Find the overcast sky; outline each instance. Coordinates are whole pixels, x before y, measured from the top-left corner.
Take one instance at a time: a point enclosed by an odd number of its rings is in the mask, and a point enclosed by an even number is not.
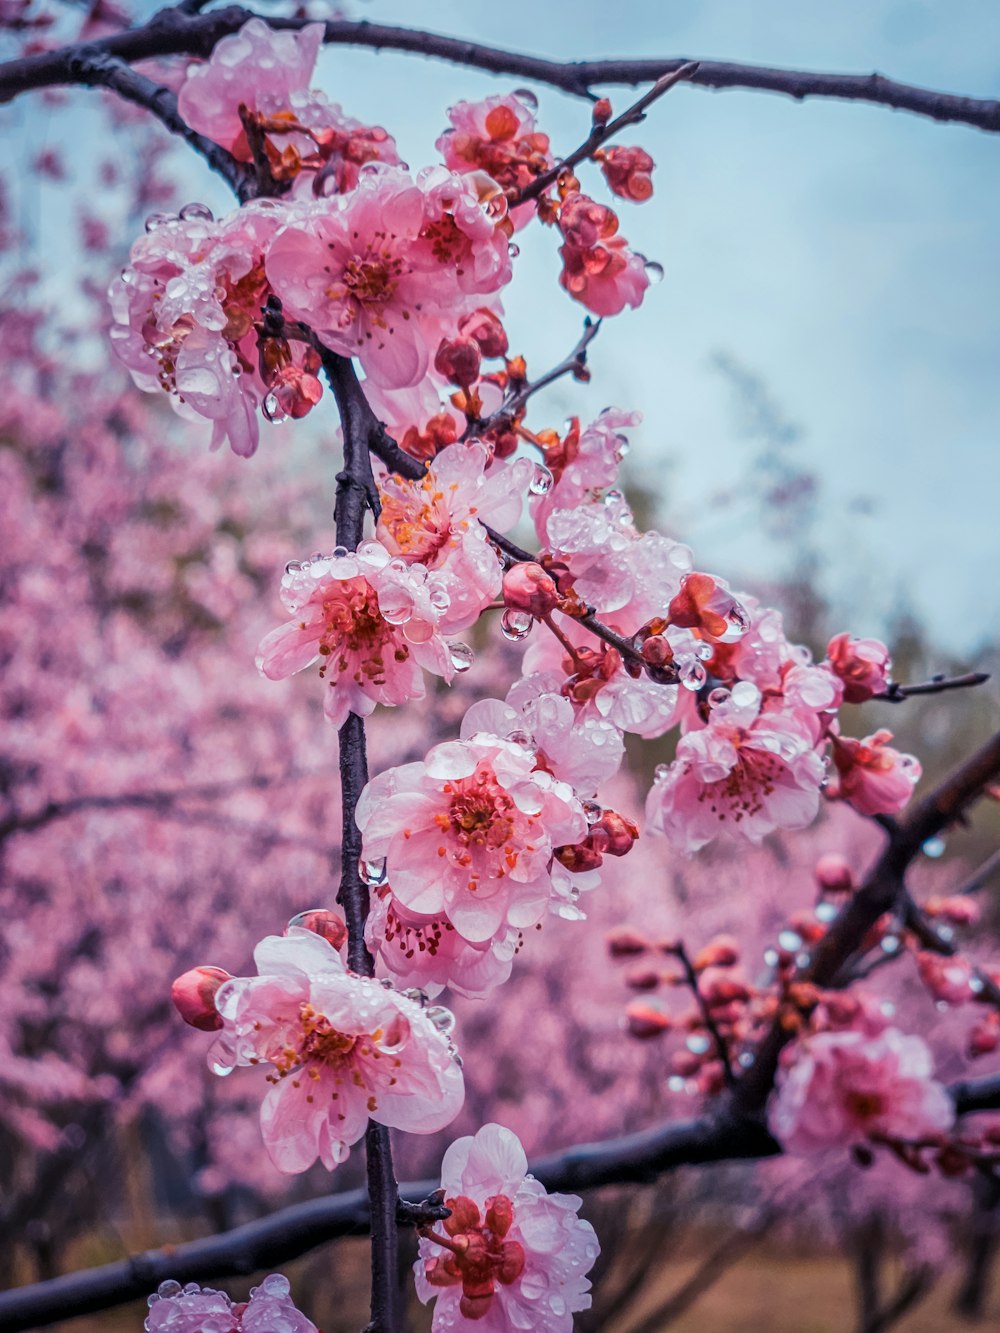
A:
[[[662,491],[664,523],[695,547],[700,565],[753,577],[774,567],[774,554],[736,510],[718,511],[709,498],[741,474],[749,450],[734,417],[731,391],[712,363],[722,351],[759,376],[782,413],[804,431],[796,454],[823,479],[821,533],[829,560],[823,575],[857,633],[877,632],[906,601],[963,650],[1000,630],[1000,529],[995,516],[1000,503],[1000,265],[1000,137],[882,109],[829,101],[796,102],[770,94],[680,88],[671,92],[627,138],[644,144],[657,161],[655,198],[644,206],[622,205],[622,230],[636,248],[663,264],[666,276],[638,311],[608,322],[592,352],[594,384],[553,390],[548,400],[555,425],[570,410],[590,415],[609,403],[642,409],[646,422],[628,462],[631,477]],[[881,71],[902,80],[985,97],[1000,94],[1000,4],[985,0],[624,0],[615,7],[592,0],[444,0],[418,7],[409,0],[354,0],[355,16],[410,24],[558,58],[663,54],[855,72]],[[386,125],[413,168],[431,160],[446,106],[523,83],[408,56],[332,47],[322,56],[320,84],[354,116]],[[508,304],[512,340],[537,374],[562,356],[576,340],[583,312],[558,290],[554,234],[533,227],[524,242]],[[540,87],[540,121],[558,149],[574,148],[589,127],[582,102]],[[13,123],[36,139],[46,119],[38,99],[21,99]],[[191,162],[191,196],[229,207],[201,165]],[[611,89],[615,107],[622,110],[635,93]],[[871,515],[859,513],[858,496],[875,502]]]

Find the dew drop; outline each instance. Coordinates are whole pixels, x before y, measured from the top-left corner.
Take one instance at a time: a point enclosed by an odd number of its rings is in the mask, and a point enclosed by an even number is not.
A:
[[[708,702],[711,707],[717,707],[727,702],[730,697],[730,690],[720,687],[712,690],[708,696]]]
[[[511,259],[516,259],[520,254],[520,248],[515,242],[510,242],[508,246],[508,254]]]
[[[426,1016],[438,1031],[446,1035],[450,1034],[454,1028],[456,1023],[455,1015],[448,1008],[438,1005],[433,1005],[426,1008]]]
[[[588,825],[596,824],[601,818],[603,811],[599,803],[591,800],[583,800],[582,807]]]
[[[161,1299],[170,1299],[180,1294],[183,1289],[181,1284],[177,1281],[172,1279],[168,1279],[160,1283],[157,1289],[156,1295]]]
[[[667,1081],[668,1089],[673,1092],[683,1092],[685,1088],[685,1081],[681,1076],[675,1075],[671,1075]]]
[[[214,215],[211,209],[203,203],[197,202],[193,202],[181,208],[179,216],[181,220],[188,221],[197,220],[209,222],[214,221]]]
[[[536,95],[530,88],[522,87],[514,90],[513,96],[515,97],[532,112],[537,111],[539,103]]]
[[[755,1056],[750,1052],[742,1052],[738,1057],[738,1063],[743,1068],[751,1068],[755,1061]]]
[[[530,494],[538,496],[544,496],[551,490],[554,480],[551,471],[543,464],[536,462],[533,466],[533,473],[528,487]]]
[[[501,631],[508,640],[517,641],[524,639],[530,633],[533,623],[533,619],[530,613],[508,608],[503,613],[501,617]]]
[[[214,1060],[209,1063],[209,1067],[213,1073],[221,1077],[227,1076],[233,1072],[234,1066],[224,1064],[217,1060]]]
[[[418,1004],[423,1008],[427,1006],[429,1002],[429,997],[425,991],[419,988],[411,987],[402,992],[404,997]]]
[[[710,1041],[708,1037],[702,1034],[693,1034],[687,1038],[685,1044],[687,1048],[692,1054],[699,1055],[706,1054],[710,1048]]]
[[[648,279],[651,285],[655,285],[662,281],[664,276],[664,269],[663,265],[655,261],[646,260],[643,266]]]
[[[943,838],[935,836],[926,840],[922,846],[922,850],[926,856],[936,859],[943,855],[946,848],[946,843]]]
[[[801,947],[803,941],[801,937],[796,931],[789,929],[783,929],[778,936],[778,944],[781,949],[787,952],[793,952]]]
[[[363,882],[369,886],[376,887],[385,883],[387,879],[387,864],[385,858],[366,859],[362,857],[359,861],[359,875]]]
[[[704,664],[696,658],[692,658],[683,663],[680,667],[678,673],[678,680],[685,688],[693,692],[699,690],[706,682],[707,674]]]
[[[657,765],[654,771],[654,782],[659,783],[666,781],[670,773],[670,766],[666,764],[662,763]]]
[[[515,729],[506,734],[505,739],[514,744],[527,748],[531,748],[533,744],[533,739],[531,735],[522,729]]]
[[[896,954],[900,947],[900,942],[899,938],[893,935],[886,935],[881,941],[880,946],[883,952],[888,955]]]
[[[776,950],[772,948],[769,948],[764,951],[763,958],[766,965],[773,968],[779,961],[779,956]]]
[[[263,400],[261,408],[262,414],[271,424],[281,424],[287,420],[288,414],[281,405],[279,400],[274,393],[268,393]]]
[[[169,225],[177,220],[174,215],[160,212],[153,212],[146,217],[144,225],[146,233],[151,233],[166,225]]]
[[[727,627],[720,640],[725,643],[735,642],[744,637],[750,627],[751,621],[749,613],[739,602],[733,604],[726,617]]]
[[[293,575],[302,571],[303,567],[303,562],[294,560],[286,563],[285,568],[285,573],[288,575]]]
[[[337,545],[332,552],[332,558],[337,559],[345,559],[350,553],[347,547],[342,545]]]
[[[474,651],[469,645],[463,642],[453,642],[448,645],[451,664],[455,672],[462,673],[471,668],[475,659]]]
[[[615,455],[616,461],[622,461],[630,451],[631,447],[631,441],[625,436],[620,434],[615,437],[616,443]]]
[[[979,976],[973,975],[969,980],[969,988],[971,992],[978,994],[982,992],[984,988],[984,982]]]
[[[838,914],[838,908],[833,902],[823,901],[818,904],[815,910],[815,914],[818,920],[825,923],[828,923],[835,919]]]
[[[435,585],[429,592],[428,596],[433,609],[443,612],[448,610],[451,604],[451,597],[447,590],[441,585]]]

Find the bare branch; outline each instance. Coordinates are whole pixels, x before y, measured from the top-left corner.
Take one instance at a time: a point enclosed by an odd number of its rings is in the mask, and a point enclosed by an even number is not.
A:
[[[364,1234],[368,1225],[367,1193],[359,1189],[289,1207],[262,1219],[218,1235],[138,1255],[118,1262],[0,1294],[0,1325],[6,1333],[18,1333],[109,1308],[146,1296],[163,1280],[198,1281],[245,1275],[278,1266],[340,1236]],[[533,1160],[528,1169],[548,1190],[579,1191],[615,1183],[648,1183],[680,1166],[768,1157],[780,1154],[780,1147],[757,1118],[739,1118],[724,1107],[715,1114],[660,1126],[609,1141],[588,1144]],[[1000,1076],[955,1084],[949,1089],[959,1115],[1000,1108]],[[417,1208],[437,1189],[437,1180],[401,1184],[401,1196]]]
[[[979,685],[989,681],[990,673],[978,671],[948,678],[943,675],[936,675],[926,682],[907,684],[891,683],[883,693],[873,696],[875,700],[897,703],[903,702],[910,697],[922,695],[931,695]]]
[[[553,61],[420,30],[359,21],[331,20],[326,23],[326,43],[411,53],[554,86],[574,95],[590,98],[594,85],[638,85],[655,81],[691,62],[689,58],[604,59],[573,62]],[[1000,131],[1000,102],[994,99],[971,98],[900,83],[874,72],[868,75],[824,73],[699,59],[697,71],[688,82],[707,89],[748,89],[778,93],[795,98],[822,97],[880,105],[943,122],[961,123],[994,133]],[[220,38],[238,30],[254,11],[237,6],[229,6],[196,16],[175,7],[159,11],[147,24],[76,48],[92,53],[106,53],[128,62],[180,54],[207,57]],[[0,103],[32,89],[83,82],[72,66],[72,47],[19,58],[0,66]],[[276,29],[297,30],[310,19],[261,16]]]

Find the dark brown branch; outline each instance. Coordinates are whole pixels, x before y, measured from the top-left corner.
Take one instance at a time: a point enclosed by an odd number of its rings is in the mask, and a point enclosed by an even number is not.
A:
[[[491,72],[547,84],[589,98],[593,85],[638,85],[655,80],[691,62],[681,58],[609,59],[574,62],[552,61],[424,31],[359,21],[331,20],[326,23],[326,42],[413,53]],[[894,81],[880,74],[835,74],[702,60],[690,83],[707,89],[749,89],[778,93],[795,98],[824,97],[881,105],[939,121],[961,123],[992,132],[1000,131],[1000,102],[939,92]],[[220,38],[238,30],[253,11],[229,6],[196,17],[173,8],[159,12],[144,26],[103,38],[77,49],[110,54],[128,62],[178,54],[207,57]],[[0,67],[0,102],[30,90],[81,81],[72,68],[69,50],[65,48],[13,60]],[[299,29],[309,18],[265,18],[274,28]]]
[[[901,907],[902,924],[914,936],[924,949],[948,957],[954,957],[961,951],[950,936],[944,934],[924,913],[908,892],[904,892]],[[978,981],[979,989],[976,999],[989,1002],[1000,1008],[1000,987],[984,969],[974,966],[970,975]]]
[[[601,328],[602,322],[599,318],[595,321],[587,317],[584,321],[583,333],[575,346],[566,358],[536,380],[522,384],[509,395],[497,410],[484,420],[470,423],[463,438],[470,438],[488,431],[511,425],[523,412],[529,400],[538,392],[567,375],[583,381],[590,377],[587,368],[587,349]]]
[[[122,1261],[0,1294],[0,1325],[6,1333],[16,1333],[110,1308],[145,1296],[163,1280],[204,1281],[249,1274],[277,1267],[339,1236],[364,1234],[368,1226],[367,1191],[359,1189],[289,1207],[262,1219],[218,1235],[138,1255]],[[771,1157],[781,1150],[758,1119],[739,1119],[724,1109],[717,1114],[661,1126],[601,1143],[588,1144],[533,1160],[529,1169],[548,1190],[577,1191],[618,1183],[648,1183],[681,1166]],[[1000,1108],[1000,1076],[956,1084],[949,1088],[959,1115]],[[437,1188],[436,1180],[401,1184],[403,1200],[423,1201]],[[409,1224],[409,1207],[404,1203],[397,1221]]]
[[[813,950],[811,961],[801,972],[800,979],[824,987],[840,984],[844,979],[844,970],[859,951],[867,934],[882,915],[902,905],[905,889],[904,874],[927,840],[948,828],[1000,775],[1000,731],[916,804],[889,831],[886,846],[871,868],[866,879]],[[733,1094],[743,1113],[761,1111],[773,1085],[779,1055],[790,1035],[777,1023],[760,1045],[754,1065],[741,1078]]]
[[[71,81],[88,86],[106,88],[124,99],[148,110],[173,134],[180,138],[206,161],[210,168],[223,178],[242,202],[255,194],[253,176],[224,148],[188,126],[179,113],[175,93],[132,70],[123,60],[94,48],[97,44],[78,48],[67,56],[74,75]]]
[[[882,694],[873,696],[875,700],[897,703],[902,702],[911,697],[922,695],[931,695],[953,690],[977,686],[990,680],[990,673],[976,671],[950,678],[943,675],[936,675],[929,681],[911,684],[900,684],[893,681]]]
[[[1000,866],[1000,850],[997,850],[963,882],[954,891],[954,896],[972,895],[985,885]]]
[[[671,948],[665,951],[677,959],[683,969],[685,981],[698,1007],[701,1018],[711,1038],[723,1067],[725,1081],[727,1086],[731,1086],[735,1079],[728,1046],[719,1029],[705,996],[701,990],[698,976],[684,943],[679,942]]]

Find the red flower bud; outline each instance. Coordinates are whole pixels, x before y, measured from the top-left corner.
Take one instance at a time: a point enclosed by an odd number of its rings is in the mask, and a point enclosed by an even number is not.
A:
[[[641,147],[617,145],[603,151],[601,167],[609,188],[617,195],[640,203],[650,198],[653,192],[651,173],[654,167],[653,159]]]
[[[626,1010],[626,1020],[629,1032],[636,1037],[644,1039],[658,1036],[669,1030],[672,1025],[669,1016],[646,1002],[637,1000],[629,1004]]]
[[[604,126],[610,121],[612,114],[612,105],[610,101],[607,97],[601,97],[593,104],[592,111],[592,118],[594,126]]]
[[[625,975],[625,984],[632,989],[641,991],[657,989],[661,980],[661,975],[657,968],[640,964],[629,969]]]
[[[478,346],[483,356],[487,358],[497,358],[505,355],[509,347],[507,335],[499,318],[489,309],[479,308],[464,316],[459,322],[459,332],[463,339],[472,339]]]
[[[862,703],[885,691],[889,682],[890,656],[885,645],[874,639],[854,639],[846,632],[831,639],[827,649],[827,657],[832,670],[844,682],[844,700],[848,703]]]
[[[523,562],[512,566],[503,574],[503,598],[505,606],[513,610],[524,611],[536,618],[540,618],[550,613],[558,604],[560,597],[555,581],[540,565],[534,562]]]
[[[171,998],[180,1015],[186,1023],[202,1031],[210,1031],[222,1029],[223,1021],[215,1006],[215,996],[221,985],[230,978],[230,974],[222,969],[212,966],[200,966],[189,970],[174,981],[171,990]]]
[[[693,964],[695,971],[699,972],[709,967],[732,967],[740,961],[741,953],[740,945],[734,938],[727,935],[721,935],[710,941],[708,945],[696,955]]]
[[[564,867],[574,873],[583,873],[597,868],[603,863],[603,857],[601,853],[585,841],[578,844],[562,846],[554,850],[554,856]]]
[[[434,364],[436,370],[450,382],[466,389],[475,382],[479,375],[481,363],[481,353],[478,343],[468,336],[442,340],[436,354]]]
[[[640,955],[650,949],[650,942],[637,930],[629,926],[618,926],[608,932],[606,939],[610,954],[614,957],[623,957]]]
[[[619,857],[627,854],[639,837],[639,826],[631,819],[611,809],[604,809],[599,819],[591,826],[587,841],[596,849],[602,853]]]
[[[821,857],[816,864],[814,871],[817,882],[822,890],[829,893],[850,893],[856,888],[852,870],[844,857],[836,854],[828,854]]]

